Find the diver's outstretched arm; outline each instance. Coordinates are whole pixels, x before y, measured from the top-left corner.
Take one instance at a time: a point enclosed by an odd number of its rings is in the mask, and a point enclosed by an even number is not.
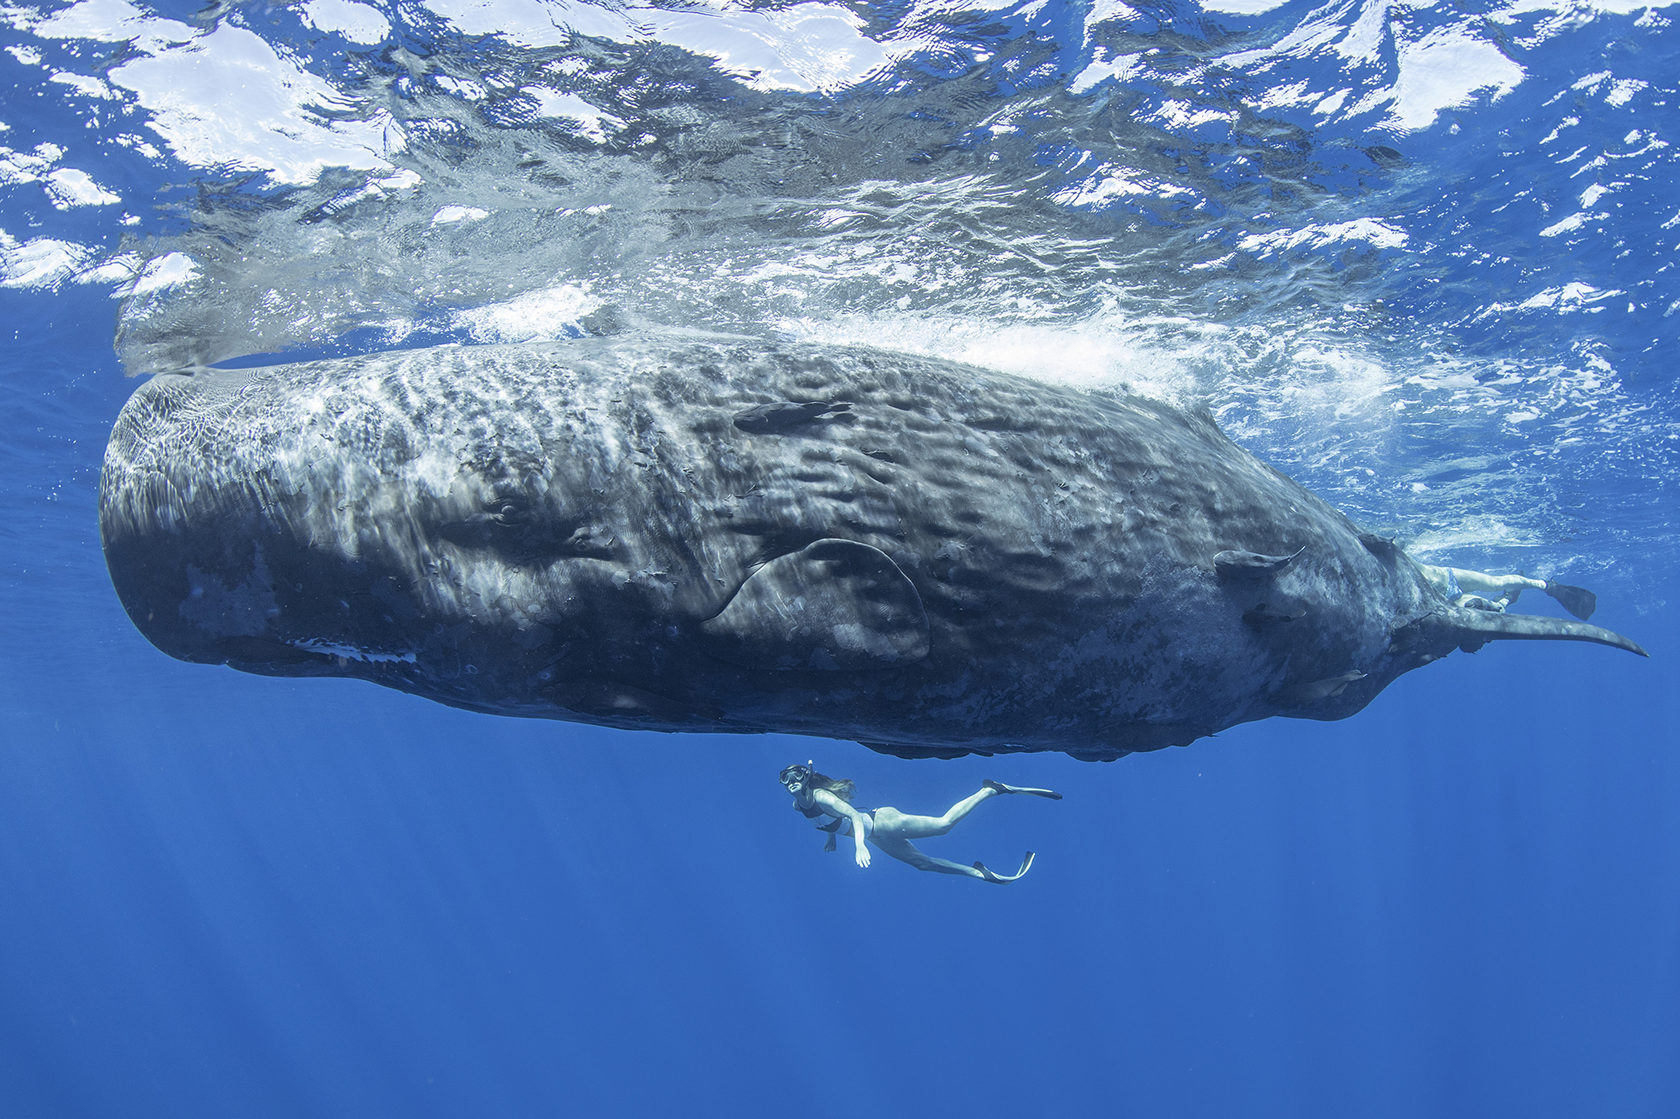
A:
[[[851,817],[855,847],[855,863],[860,868],[868,868],[872,862],[867,846],[864,826],[861,814],[853,812]]]
[[[871,861],[866,842],[865,830],[862,815],[849,804],[825,789],[817,789],[812,792],[812,801],[829,814],[836,817],[842,817],[850,821],[855,844],[855,862],[861,868],[867,868]]]

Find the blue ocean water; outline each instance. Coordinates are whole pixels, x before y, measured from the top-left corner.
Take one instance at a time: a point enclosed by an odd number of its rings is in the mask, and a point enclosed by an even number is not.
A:
[[[15,1115],[849,1114],[862,1107],[996,1115],[1669,1115],[1680,1113],[1680,761],[1676,761],[1680,414],[1671,363],[1680,303],[1676,7],[1605,0],[1462,4],[1367,2],[588,3],[533,0],[215,4],[84,0],[0,7],[0,814],[0,1114]],[[1508,642],[1406,675],[1350,721],[1253,723],[1192,745],[1095,766],[1048,754],[909,763],[843,741],[642,734],[467,714],[353,681],[265,679],[169,660],[133,630],[106,579],[95,517],[104,436],[138,375],[210,361],[584,334],[603,311],[621,319],[880,345],[1210,407],[1237,441],[1426,560],[1551,575],[1599,592],[1598,620],[1641,641],[1651,660],[1585,646]],[[861,801],[938,811],[989,777],[1061,789],[1063,802],[990,802],[930,852],[1006,867],[1033,848],[1033,873],[1006,889],[827,854],[774,778],[805,758],[859,783]]]

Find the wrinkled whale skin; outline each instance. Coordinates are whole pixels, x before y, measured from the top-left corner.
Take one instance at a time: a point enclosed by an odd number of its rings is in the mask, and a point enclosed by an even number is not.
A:
[[[170,655],[264,674],[353,676],[476,711],[667,731],[783,732],[853,739],[905,756],[1048,749],[1096,759],[1179,743],[1269,715],[1345,718],[1406,670],[1497,636],[1559,636],[1633,646],[1596,627],[1531,618],[1545,633],[1487,633],[1486,619],[1444,601],[1397,546],[1367,536],[1318,498],[1229,441],[1210,418],[1146,399],[1068,389],[920,356],[706,335],[653,333],[542,344],[437,348],[258,368],[158,375],[142,385],[119,415],[101,477],[100,532],[117,594],[140,631]]]

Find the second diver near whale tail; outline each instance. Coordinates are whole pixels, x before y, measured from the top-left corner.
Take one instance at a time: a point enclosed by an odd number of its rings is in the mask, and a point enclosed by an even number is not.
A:
[[[1538,579],[1518,574],[1490,574],[1472,570],[1418,563],[1419,569],[1432,586],[1456,605],[1502,613],[1526,589],[1539,590],[1555,600],[1574,617],[1584,620],[1590,618],[1596,608],[1596,594],[1586,589],[1550,580]]]
[[[835,851],[837,833],[849,829],[854,841],[857,866],[870,866],[869,843],[884,853],[921,870],[967,876],[998,884],[1019,880],[1031,867],[1035,853],[1028,851],[1014,874],[997,874],[979,861],[965,865],[925,854],[910,841],[944,835],[983,801],[1004,794],[1024,794],[1059,800],[1062,795],[1047,789],[1018,787],[991,780],[984,781],[981,789],[953,805],[941,816],[911,815],[891,807],[863,808],[850,803],[856,787],[852,781],[835,779],[817,772],[809,764],[788,766],[780,773],[780,780],[794,799],[794,807],[809,819],[828,818],[818,829],[829,833],[824,850]]]

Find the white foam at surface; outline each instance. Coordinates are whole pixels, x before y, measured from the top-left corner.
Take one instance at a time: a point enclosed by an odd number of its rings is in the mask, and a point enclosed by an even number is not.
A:
[[[576,94],[538,87],[525,90],[526,95],[535,99],[538,106],[537,112],[540,117],[568,119],[577,122],[583,135],[594,143],[605,143],[609,138],[608,132],[616,132],[624,128],[625,121],[595,106]]]
[[[1189,190],[1135,170],[1110,164],[1104,164],[1086,178],[1061,189],[1053,197],[1058,204],[1071,207],[1100,209],[1106,205],[1126,197],[1157,199],[1192,196]]]
[[[1289,0],[1202,0],[1201,7],[1204,11],[1235,15],[1257,15],[1266,13],[1284,5]]]
[[[1578,212],[1564,218],[1550,226],[1540,230],[1539,236],[1550,238],[1579,229],[1584,225],[1589,215],[1583,212]]]
[[[864,22],[854,12],[837,4],[810,2],[752,12],[724,2],[679,10],[630,5],[615,13],[590,4],[531,0],[425,0],[426,7],[468,34],[495,34],[526,47],[564,46],[574,33],[623,42],[658,41],[716,59],[722,68],[755,88],[810,92],[834,92],[860,83],[897,55],[860,32]]]
[[[86,172],[71,168],[57,168],[46,176],[47,185],[55,206],[62,209],[78,206],[112,205],[121,201],[121,197],[100,186]]]
[[[142,264],[139,258],[133,254],[126,253],[119,255],[78,273],[74,279],[78,282],[113,285],[126,283],[134,279],[140,272]]]
[[[765,12],[649,12],[644,18],[655,39],[715,58],[726,71],[739,75],[750,87],[801,92],[834,92],[857,84],[884,67],[891,59],[886,49],[861,33],[862,20],[849,9],[827,3],[807,3]]]
[[[1639,12],[1680,5],[1680,0],[1512,0],[1494,13],[1496,17],[1504,18],[1540,12],[1576,15],[1591,13],[1607,15],[1629,15]]]
[[[308,0],[301,13],[305,22],[323,32],[336,33],[351,42],[361,45],[373,45],[381,42],[391,34],[391,26],[382,13],[367,5],[347,0]]]
[[[111,81],[134,91],[153,115],[152,126],[182,161],[200,166],[229,165],[262,172],[279,183],[311,183],[327,166],[386,171],[384,120],[322,122],[309,111],[313,106],[332,103],[336,95],[327,84],[278,56],[270,45],[243,28],[224,25],[180,49],[127,63],[111,71]]]
[[[1068,86],[1069,92],[1075,95],[1084,94],[1106,80],[1126,81],[1138,72],[1142,52],[1135,52],[1107,58],[1105,49],[1099,47],[1094,53],[1093,60],[1078,74],[1073,77]]]
[[[1245,235],[1237,244],[1244,251],[1254,251],[1319,247],[1346,242],[1364,242],[1378,249],[1399,249],[1408,243],[1408,234],[1377,218],[1360,218],[1345,222],[1274,231],[1269,233]]]
[[[456,312],[453,318],[457,327],[464,330],[476,341],[490,343],[507,343],[552,339],[564,336],[566,328],[600,307],[600,301],[582,287],[571,285],[563,285],[524,294],[509,300]]]
[[[489,215],[489,211],[476,207],[457,205],[451,205],[440,208],[431,219],[431,224],[435,226],[482,220]]]
[[[72,277],[93,253],[87,247],[51,238],[41,238],[20,242],[0,229],[0,287],[27,288],[43,288],[52,287]]]
[[[1337,38],[1334,49],[1350,61],[1360,62],[1379,56],[1383,39],[1388,29],[1388,16],[1392,6],[1389,0],[1375,0],[1361,7],[1359,15],[1344,35]],[[1338,9],[1337,14],[1346,9]]]
[[[1163,102],[1149,118],[1169,129],[1180,132],[1197,128],[1205,124],[1231,121],[1235,119],[1235,112],[1196,107],[1187,102],[1169,99]]]
[[[53,83],[68,86],[77,93],[87,97],[102,100],[116,100],[120,96],[110,84],[102,79],[92,76],[60,71],[52,74],[49,79]]]
[[[1496,100],[1517,87],[1525,76],[1524,70],[1491,43],[1468,35],[1461,26],[1434,30],[1415,43],[1401,45],[1399,53],[1399,77],[1392,91],[1393,103],[1389,117],[1397,127],[1411,131],[1429,127],[1441,112],[1467,104],[1479,93],[1486,93]]]
[[[593,37],[621,41],[633,41],[637,36],[636,27],[625,14],[587,3],[576,3],[558,0],[424,0],[424,7],[447,20],[460,32],[470,35],[497,34],[516,44],[529,47],[550,47],[566,44],[572,32]]]
[[[1450,557],[1455,554],[1462,555],[1468,550],[1500,550],[1541,547],[1545,542],[1532,530],[1514,526],[1496,515],[1474,514],[1464,516],[1454,523],[1435,526],[1424,530],[1406,542],[1406,552],[1418,558]]]
[[[1142,331],[1100,320],[1082,325],[997,324],[959,317],[908,315],[853,316],[842,320],[785,319],[777,325],[782,332],[801,342],[869,346],[962,362],[1047,383],[1099,389],[1119,387],[1163,400],[1184,401],[1192,386],[1191,367],[1205,356],[1204,349],[1191,342],[1169,351],[1147,341]]]
[[[327,83],[301,69],[253,32],[227,23],[205,33],[180,22],[149,16],[125,0],[82,0],[32,25],[31,31],[45,38],[127,42],[136,56],[108,72],[109,81],[135,94],[141,107],[151,114],[150,126],[183,162],[202,167],[228,166],[263,173],[276,183],[312,182],[326,166],[385,170],[387,120],[379,116],[363,121],[322,120],[310,110],[335,103],[336,95]]]
[[[1548,288],[1517,305],[1517,309],[1554,309],[1560,312],[1597,311],[1604,309],[1594,305],[1621,293],[1616,291],[1601,291],[1593,286],[1582,282],[1572,282],[1558,287]]]
[[[127,294],[142,295],[160,291],[170,287],[187,284],[197,278],[199,272],[196,262],[183,253],[171,252],[148,262],[139,272]]]

